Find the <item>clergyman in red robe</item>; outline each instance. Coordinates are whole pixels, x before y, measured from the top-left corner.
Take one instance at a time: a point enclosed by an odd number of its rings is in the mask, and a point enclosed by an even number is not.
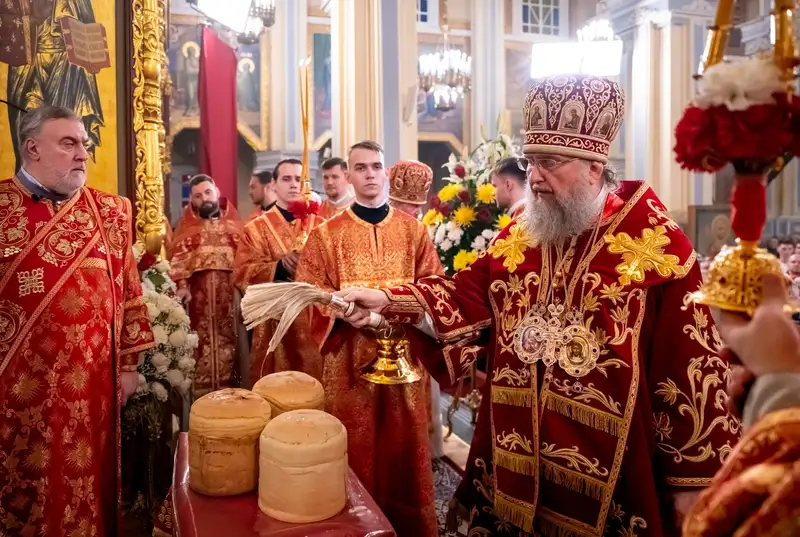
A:
[[[117,535],[120,494],[120,408],[136,388],[139,353],[155,344],[131,247],[131,206],[129,200],[85,187],[88,136],[81,120],[69,109],[45,106],[23,115],[20,131],[23,165],[16,177],[0,183],[0,333],[0,524],[1,535],[60,537],[75,535]]]
[[[342,293],[364,309],[347,319],[360,326],[367,321],[362,311],[382,312],[391,321],[419,326],[421,345],[437,340],[441,353],[418,353],[430,372],[444,386],[453,385],[478,357],[488,352],[489,379],[458,500],[469,515],[470,531],[476,534],[570,536],[632,535],[657,537],[679,535],[681,518],[703,487],[707,486],[738,440],[739,423],[722,405],[729,364],[717,351],[719,339],[708,309],[685,300],[702,283],[694,249],[651,189],[641,181],[618,181],[607,165],[609,148],[623,120],[624,98],[617,82],[585,75],[561,75],[538,80],[529,91],[524,107],[527,129],[523,150],[528,163],[528,199],[525,213],[497,236],[484,256],[452,278],[430,277],[382,291],[364,289]],[[530,121],[537,110],[541,121]]]

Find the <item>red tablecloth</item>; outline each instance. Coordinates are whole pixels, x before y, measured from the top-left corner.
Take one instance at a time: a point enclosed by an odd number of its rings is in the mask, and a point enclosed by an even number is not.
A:
[[[189,488],[188,433],[180,433],[175,462],[172,495],[174,506],[173,515],[176,535],[180,537],[252,537],[311,537],[315,536],[336,537],[397,537],[387,519],[352,471],[348,475],[348,499],[344,510],[338,515],[325,521],[309,524],[289,524],[277,521],[263,514],[258,507],[256,493],[226,498],[215,498],[196,493]]]

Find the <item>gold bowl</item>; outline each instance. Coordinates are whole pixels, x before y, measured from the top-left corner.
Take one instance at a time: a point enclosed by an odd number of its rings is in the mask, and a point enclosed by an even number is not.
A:
[[[736,246],[725,246],[715,257],[709,266],[707,278],[699,290],[691,295],[692,301],[727,311],[744,313],[751,316],[762,300],[762,276],[770,273],[783,277],[780,261],[766,250],[758,247],[755,242],[737,240]],[[795,313],[800,312],[800,304],[793,300],[787,306],[787,312]]]

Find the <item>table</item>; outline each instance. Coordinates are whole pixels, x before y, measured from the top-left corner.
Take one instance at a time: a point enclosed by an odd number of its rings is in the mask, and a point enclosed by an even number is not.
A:
[[[344,510],[338,515],[322,522],[307,524],[291,524],[278,521],[262,513],[257,504],[257,493],[221,498],[206,496],[195,492],[189,488],[188,433],[180,433],[175,460],[172,494],[175,535],[181,537],[298,537],[324,536],[329,537],[397,537],[391,525],[351,469],[348,475],[348,499]]]

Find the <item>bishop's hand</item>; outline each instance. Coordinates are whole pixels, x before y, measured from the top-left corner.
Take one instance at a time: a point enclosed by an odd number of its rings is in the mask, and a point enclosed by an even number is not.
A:
[[[342,312],[337,311],[336,316],[358,328],[360,328],[368,325],[370,321],[370,312],[379,313],[390,304],[388,296],[381,290],[361,288],[355,288],[336,292],[334,295],[349,303],[354,303],[357,307],[354,312],[347,316]]]

